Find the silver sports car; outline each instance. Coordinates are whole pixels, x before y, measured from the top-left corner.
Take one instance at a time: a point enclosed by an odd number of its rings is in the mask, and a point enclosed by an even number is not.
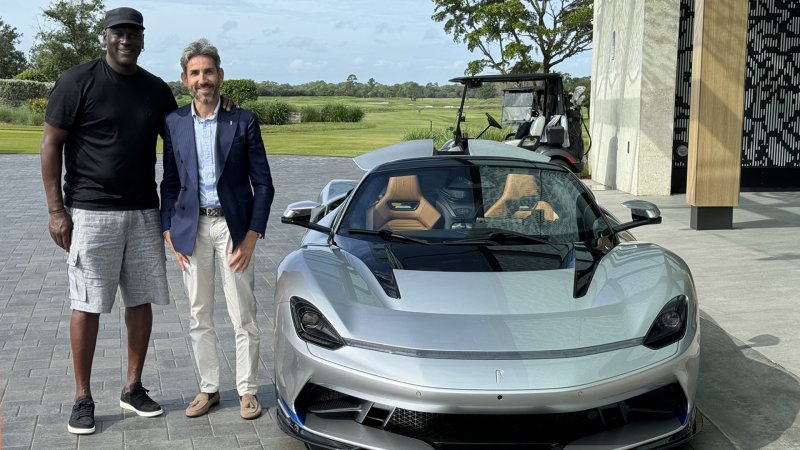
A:
[[[475,140],[449,150],[434,150],[432,141],[408,141],[360,156],[354,160],[366,173],[360,181],[333,180],[317,200],[290,204],[281,221],[309,228],[300,247],[283,259],[277,273],[274,351],[279,426],[312,448],[350,449],[669,448],[686,442],[700,429],[701,418],[694,404],[699,362],[698,303],[690,270],[680,257],[657,245],[637,241],[626,229],[662,221],[657,206],[643,201],[630,201],[631,221],[621,222],[597,204],[591,191],[573,174],[536,153],[495,142]]]

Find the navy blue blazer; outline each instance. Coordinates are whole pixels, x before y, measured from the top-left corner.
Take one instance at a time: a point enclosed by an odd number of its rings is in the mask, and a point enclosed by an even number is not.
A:
[[[272,179],[257,119],[250,111],[235,108],[226,111],[219,107],[215,152],[215,172],[217,179],[217,191],[234,248],[243,240],[248,230],[256,231],[263,237],[274,195]],[[199,199],[197,154],[191,105],[187,105],[172,112],[166,116],[163,155],[164,176],[160,186],[162,231],[169,230],[174,249],[181,254],[191,255],[195,246],[199,217]]]

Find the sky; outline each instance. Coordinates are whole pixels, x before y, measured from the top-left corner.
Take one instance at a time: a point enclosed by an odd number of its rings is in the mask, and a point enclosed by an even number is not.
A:
[[[272,81],[295,85],[318,80],[333,83],[345,81],[350,74],[355,74],[359,82],[366,82],[371,78],[384,85],[414,81],[423,85],[429,82],[445,84],[452,78],[462,76],[468,62],[482,55],[469,53],[464,43],[455,43],[443,29],[443,24],[430,19],[435,7],[431,0],[105,0],[106,9],[124,6],[134,7],[143,13],[145,29],[145,51],[139,58],[139,65],[167,81],[179,81],[180,69],[178,61],[182,49],[190,42],[205,37],[218,48],[227,79],[249,78],[255,81]],[[0,18],[23,35],[17,48],[27,55],[39,28],[53,25],[44,20],[42,13],[54,0],[0,0]],[[577,76],[591,75],[591,50],[553,67],[557,71]]]

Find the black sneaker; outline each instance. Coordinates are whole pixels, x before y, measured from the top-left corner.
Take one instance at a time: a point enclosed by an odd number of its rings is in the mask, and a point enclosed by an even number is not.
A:
[[[95,432],[95,426],[94,413],[95,407],[93,399],[90,395],[86,395],[79,397],[73,406],[68,425],[68,432],[81,435],[86,434],[91,434]]]
[[[149,391],[142,386],[141,381],[132,385],[128,393],[122,392],[120,402],[120,407],[133,411],[140,416],[147,417],[153,417],[161,415],[164,412],[160,405],[151,399],[147,394]]]

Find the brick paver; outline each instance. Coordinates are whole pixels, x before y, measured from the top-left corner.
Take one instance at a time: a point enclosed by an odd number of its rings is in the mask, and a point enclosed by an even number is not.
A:
[[[75,392],[69,341],[69,306],[67,294],[66,254],[52,242],[47,230],[47,215],[37,155],[0,155],[0,204],[3,210],[0,238],[0,407],[2,411],[2,449],[110,448],[185,449],[238,448],[302,449],[303,445],[282,433],[275,425],[272,340],[273,295],[276,268],[282,258],[299,244],[303,228],[281,224],[279,217],[289,202],[314,198],[330,178],[359,178],[362,172],[349,159],[288,156],[269,156],[276,194],[265,239],[256,247],[256,294],[259,304],[258,318],[262,334],[258,397],[266,412],[253,422],[240,419],[233,370],[235,363],[233,334],[218,281],[215,318],[221,349],[221,405],[204,417],[188,419],[182,411],[199,389],[188,337],[189,308],[177,265],[170,255],[167,262],[172,304],[154,308],[154,326],[143,381],[151,396],[165,406],[165,416],[144,419],[121,409],[117,402],[125,378],[126,338],[122,308],[115,306],[113,312],[102,316],[91,384],[96,405],[97,433],[86,436],[73,436],[65,430]]]

